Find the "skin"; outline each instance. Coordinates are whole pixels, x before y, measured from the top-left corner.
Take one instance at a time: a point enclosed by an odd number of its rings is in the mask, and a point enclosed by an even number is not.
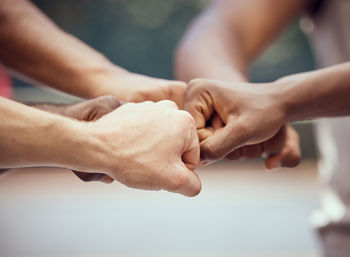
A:
[[[121,104],[118,99],[113,96],[102,96],[89,100],[83,101],[79,103],[71,104],[54,104],[50,103],[44,104],[45,103],[37,104],[29,104],[29,105],[41,110],[47,111],[51,113],[57,114],[75,119],[77,120],[89,122],[91,121],[95,121],[106,114],[118,108]],[[85,182],[100,181],[106,183],[112,183],[114,179],[102,173],[88,173],[76,171],[73,171],[75,175]]]
[[[197,167],[199,160],[199,144],[195,129],[193,118],[187,113],[178,111],[176,105],[182,108],[184,104],[184,95],[187,83],[154,78],[130,72],[112,63],[105,57],[73,36],[62,31],[36,7],[31,2],[24,0],[5,0],[0,2],[0,59],[3,65],[21,78],[39,84],[46,85],[71,94],[85,98],[93,98],[108,94],[127,102],[142,102],[146,100],[158,101],[168,99],[175,102],[144,103],[136,105],[128,104],[104,116],[114,104],[110,105],[105,102],[102,108],[100,104],[83,103],[70,106],[36,105],[48,113],[0,97],[0,109],[2,114],[0,118],[0,149],[4,149],[0,158],[0,168],[43,166],[51,166],[72,169],[83,180],[93,180],[102,179],[106,183],[116,179],[130,187],[154,190],[162,189],[190,196],[198,194],[201,188],[200,180],[193,170]],[[95,122],[81,122],[60,116],[68,116],[76,119]]]
[[[32,106],[38,109],[78,120],[87,122],[94,121],[98,119],[104,115],[118,108],[122,104],[115,97],[111,96],[104,96],[96,98],[90,100],[86,100],[78,103],[70,104],[55,104],[49,103],[31,104],[27,103],[26,105]],[[110,183],[114,181],[111,177],[102,173],[87,173],[83,172],[73,171],[80,179],[86,182],[95,181],[99,181],[107,183]],[[8,169],[4,169],[0,171],[1,173]]]
[[[130,72],[112,63],[104,56],[73,36],[64,32],[59,28],[34,5],[26,0],[1,0],[0,5],[0,61],[15,74],[21,78],[37,84],[46,85],[73,95],[85,98],[92,98],[105,95],[112,95],[123,101],[130,102],[141,102],[146,100],[157,101],[169,99],[175,102],[181,108],[183,107],[184,95],[187,85],[183,82],[154,78]]]
[[[287,25],[312,4],[313,0],[287,0],[283,1],[275,0],[214,0],[191,24],[180,42],[175,57],[175,71],[177,78],[186,81],[196,78],[201,78],[239,82],[247,82],[249,66],[261,53],[281,32]],[[242,157],[253,158],[259,157],[264,153],[269,156],[264,164],[268,168],[273,168],[279,166],[293,167],[299,164],[301,157],[299,142],[299,137],[293,128],[288,125],[282,127],[276,138],[272,138],[263,144],[251,145],[246,145],[227,156],[230,159],[236,160]],[[223,125],[222,121],[216,123]],[[219,121],[219,116],[214,119]],[[279,147],[280,151],[276,152]]]
[[[169,101],[162,101],[157,103],[147,102],[136,104],[126,104],[93,122],[83,122],[46,112],[11,101],[0,97],[0,112],[4,115],[0,116],[0,148],[2,153],[0,157],[0,168],[33,167],[39,166],[60,167],[82,172],[95,173],[103,173],[130,187],[151,190],[165,190],[189,196],[197,195],[201,189],[201,182],[193,170],[199,165],[199,144],[194,120],[188,112],[178,110],[176,103]]]
[[[350,62],[329,68],[285,77],[272,83],[260,84],[237,83],[200,79],[192,81],[186,94],[186,109],[191,113],[195,120],[197,129],[204,132],[208,132],[207,122],[216,112],[225,125],[207,134],[211,134],[201,142],[201,154],[204,159],[213,160],[218,160],[242,146],[263,142],[279,133],[281,127],[287,122],[325,117],[345,116],[350,115]]]

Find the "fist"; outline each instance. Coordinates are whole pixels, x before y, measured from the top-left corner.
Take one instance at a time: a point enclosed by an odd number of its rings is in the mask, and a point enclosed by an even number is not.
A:
[[[300,161],[299,137],[295,131],[289,126],[284,126],[285,123],[283,110],[275,96],[275,88],[269,84],[230,83],[218,81],[197,79],[190,83],[186,96],[185,109],[189,111],[195,119],[199,137],[201,144],[201,156],[207,162],[218,160],[225,157],[232,160],[236,160],[242,157],[253,158],[259,157],[264,153],[269,156],[265,163],[267,168],[282,166],[292,167],[297,165]]]
[[[199,165],[199,143],[193,118],[189,113],[179,110],[173,101],[161,101],[157,103],[149,102],[126,104],[114,111],[104,116],[95,122],[85,124],[91,136],[96,138],[101,144],[103,154],[100,159],[105,160],[96,167],[114,179],[130,187],[151,190],[158,190],[163,189],[172,192],[180,193],[187,196],[197,195],[201,189],[201,183],[194,169]]]

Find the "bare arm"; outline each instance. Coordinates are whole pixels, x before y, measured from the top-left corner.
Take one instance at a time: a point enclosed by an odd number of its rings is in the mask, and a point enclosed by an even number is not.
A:
[[[209,6],[191,25],[178,46],[175,63],[175,70],[177,78],[187,81],[197,77],[230,81],[248,81],[248,66],[284,28],[287,24],[310,4],[312,0],[288,0],[284,1],[274,0],[214,0]],[[242,157],[257,158],[264,152],[269,156],[264,163],[267,168],[272,168],[281,165],[289,167],[295,166],[300,162],[301,156],[299,144],[299,136],[291,126],[287,125],[282,127],[276,135],[264,143],[254,145],[244,146],[234,151],[225,157],[231,160],[236,160]],[[214,130],[223,126],[223,121],[213,122],[222,119],[215,114],[211,122]],[[199,131],[199,137],[205,138],[210,135],[207,130],[203,135],[203,131]]]
[[[205,158],[217,160],[221,158],[231,151],[241,146],[259,143],[275,135],[285,122],[325,117],[343,116],[350,115],[350,62],[324,69],[285,77],[272,83],[254,84],[208,80],[194,80],[190,85],[187,94],[188,100],[187,109],[195,118],[198,129],[206,130],[206,122],[214,112],[218,113],[226,125],[201,142],[201,150]]]
[[[310,4],[311,0],[287,0],[283,1],[275,0],[214,0],[205,11],[198,16],[187,31],[179,45],[176,56],[176,74],[178,78],[183,80],[188,81],[194,78],[202,78],[217,79],[231,81],[243,81],[247,79],[247,72],[249,65],[280,32],[284,29],[286,25]]]
[[[139,102],[147,100],[157,101],[166,99],[175,101],[179,106],[183,107],[183,100],[186,84],[182,82],[153,78],[130,72],[113,64],[104,56],[75,37],[63,31],[58,27],[30,1],[24,0],[0,0],[0,61],[6,66],[23,78],[84,98],[91,98],[106,95],[112,95],[123,101],[132,102]]]
[[[11,101],[0,97],[0,168],[44,166],[59,167],[90,173],[103,173],[130,187],[152,190],[158,190],[162,189],[183,194],[189,196],[193,196],[199,193],[201,186],[199,178],[193,171],[197,166],[199,161],[199,146],[193,118],[186,112],[178,110],[175,104],[170,101],[162,101],[158,103],[147,102],[138,104],[126,104],[94,122],[82,122],[46,112]]]
[[[278,86],[277,98],[279,98],[281,108],[285,110],[286,120],[291,121],[310,119],[325,117],[344,116],[350,115],[350,62],[319,70],[312,72],[303,73],[286,77],[279,80],[274,83]]]
[[[21,75],[41,83],[72,94],[83,97],[89,97],[97,95],[98,88],[103,86],[103,80],[111,69],[117,68],[102,55],[76,38],[68,34],[61,30],[37,8],[31,2],[24,0],[5,0],[0,2],[0,60],[8,67],[20,73]],[[120,68],[120,74],[124,70]]]
[[[77,168],[72,160],[72,156],[67,149],[71,149],[72,153],[76,151],[83,145],[91,146],[91,142],[84,135],[80,130],[79,123],[64,117],[52,114],[2,98],[0,98],[0,129],[1,133],[0,140],[0,148],[2,153],[0,157],[0,167],[6,168],[11,167],[50,166],[55,166],[69,168]],[[83,151],[75,156],[77,162],[83,161],[83,156],[88,153],[85,147],[77,152]]]
[[[27,103],[27,105],[32,106],[38,109],[68,117],[82,121],[86,121],[88,122],[95,121],[103,116],[108,113],[114,110],[120,106],[118,99],[112,96],[102,96],[90,100],[86,100],[78,103],[72,104],[63,104],[43,103],[37,104],[31,103]],[[78,176],[82,180],[86,182],[93,181],[101,181],[107,183],[113,182],[113,179],[109,176],[102,173],[90,173],[75,171],[73,170],[74,174]]]

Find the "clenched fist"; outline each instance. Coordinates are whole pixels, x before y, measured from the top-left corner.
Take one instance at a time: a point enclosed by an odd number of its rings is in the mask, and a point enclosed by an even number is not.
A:
[[[95,149],[96,158],[90,165],[78,167],[77,170],[89,172],[102,172],[130,187],[151,190],[158,190],[162,189],[172,192],[176,192],[188,196],[197,195],[201,189],[201,183],[194,170],[199,164],[200,149],[194,120],[190,114],[184,111],[178,110],[177,105],[171,101],[161,101],[157,103],[149,102],[125,104],[114,111],[93,122],[83,124],[82,130],[88,133],[89,138],[96,144]]]
[[[276,104],[273,86],[268,84],[264,85],[260,85],[245,83],[231,83],[211,80],[197,79],[190,83],[186,96],[185,109],[191,113],[195,120],[201,145],[201,155],[205,162],[215,161],[226,157],[231,160],[235,160],[242,157],[255,158],[259,157],[264,153],[270,155],[265,164],[267,168],[271,168],[279,166],[295,167],[300,161],[299,137],[296,132],[289,126],[283,126],[286,122],[282,108]]]

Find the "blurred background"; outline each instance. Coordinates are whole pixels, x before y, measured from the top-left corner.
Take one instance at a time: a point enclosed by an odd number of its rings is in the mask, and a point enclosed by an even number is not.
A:
[[[309,221],[309,216],[318,205],[318,187],[315,149],[311,122],[294,124],[301,136],[304,161],[299,168],[291,170],[283,169],[273,172],[265,172],[261,161],[222,162],[197,170],[203,181],[203,191],[197,198],[187,198],[164,192],[146,192],[129,189],[117,183],[110,185],[101,185],[97,183],[82,183],[68,171],[56,169],[35,169],[15,170],[0,176],[0,256],[186,256],[318,256],[318,244]],[[34,3],[63,29],[79,38],[105,55],[113,62],[131,71],[161,78],[172,78],[173,54],[177,43],[190,21],[208,4],[209,0],[103,0],[97,1],[49,0],[35,0]],[[314,63],[308,42],[300,29],[299,20],[295,20],[284,32],[277,41],[251,67],[251,80],[255,82],[271,81],[285,75],[314,69]],[[67,103],[77,99],[55,91],[33,86],[13,78],[15,89],[15,99],[19,101],[56,102]]]

